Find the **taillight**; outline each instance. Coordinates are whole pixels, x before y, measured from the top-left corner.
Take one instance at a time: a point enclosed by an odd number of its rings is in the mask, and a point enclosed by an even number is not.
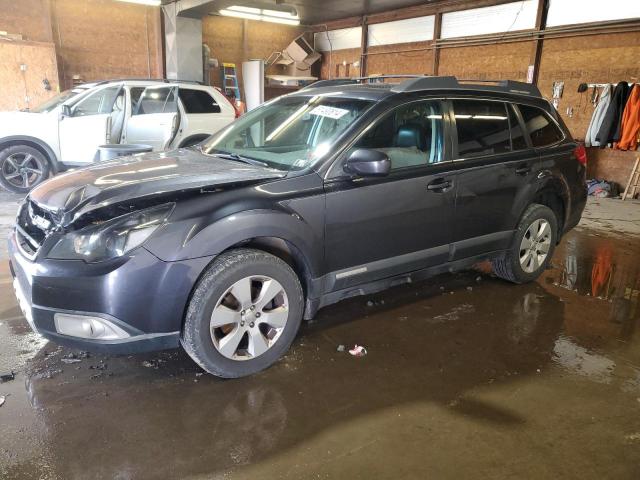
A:
[[[586,149],[584,145],[581,144],[576,147],[574,151],[574,155],[579,162],[580,163],[584,166],[586,167],[587,163],[587,158]]]
[[[238,104],[239,101],[232,98],[226,95],[220,87],[214,86],[214,87],[218,92],[222,93],[232,106],[234,108],[235,118],[236,119],[240,117],[242,113],[242,111]]]
[[[240,117],[242,113],[240,109],[237,101],[233,101],[230,103],[232,103],[235,113],[235,117],[236,119]]]

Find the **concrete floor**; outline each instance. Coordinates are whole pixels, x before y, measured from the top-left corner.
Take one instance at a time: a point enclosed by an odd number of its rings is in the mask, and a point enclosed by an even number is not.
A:
[[[11,290],[7,262],[0,262],[0,373],[13,369],[17,379],[0,384],[0,394],[7,398],[0,410],[0,478],[92,479],[185,478],[195,479],[356,478],[527,478],[640,479],[640,307],[640,244],[636,228],[640,223],[640,205],[609,200],[590,201],[584,224],[566,236],[554,255],[553,265],[536,284],[514,286],[477,272],[447,275],[368,297],[356,298],[322,310],[316,322],[304,326],[290,353],[273,368],[249,378],[226,382],[203,374],[181,350],[127,357],[91,356],[71,365],[63,362],[70,351],[45,342],[30,332],[17,307]],[[370,353],[361,359],[336,351],[337,344],[364,344]],[[16,204],[3,207],[13,216]]]

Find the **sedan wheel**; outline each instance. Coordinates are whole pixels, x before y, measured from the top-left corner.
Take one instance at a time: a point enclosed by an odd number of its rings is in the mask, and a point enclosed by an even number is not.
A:
[[[538,219],[530,225],[522,239],[520,246],[520,263],[524,272],[531,273],[537,270],[544,262],[547,256],[551,246],[551,227],[548,221],[544,219]]]
[[[287,294],[281,284],[276,280],[267,276],[248,276],[234,283],[219,299],[211,315],[210,328],[212,341],[216,349],[227,358],[235,360],[246,360],[258,357],[263,354],[273,346],[282,333],[286,325],[289,314]]]
[[[181,339],[181,343],[189,355],[206,371],[221,377],[236,378],[252,374],[271,366],[285,353],[291,344],[301,323],[304,307],[304,297],[299,278],[290,266],[280,258],[263,251],[238,247],[219,254],[202,275],[195,287],[186,312]]]

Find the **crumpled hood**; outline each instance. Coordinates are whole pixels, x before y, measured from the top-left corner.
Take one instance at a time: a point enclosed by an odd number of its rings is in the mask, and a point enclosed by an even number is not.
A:
[[[30,192],[29,198],[41,207],[52,212],[58,217],[69,217],[72,212],[74,218],[92,210],[121,202],[164,193],[219,186],[232,183],[239,183],[283,177],[287,173],[265,167],[249,165],[204,154],[194,149],[180,149],[174,151],[143,154],[125,157],[59,175],[43,183]]]

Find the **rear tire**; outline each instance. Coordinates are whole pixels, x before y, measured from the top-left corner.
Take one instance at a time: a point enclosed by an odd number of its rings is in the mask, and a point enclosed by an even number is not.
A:
[[[509,251],[500,257],[492,260],[493,271],[498,277],[511,282],[520,284],[535,281],[546,268],[552,258],[557,240],[558,221],[553,211],[544,205],[532,204],[527,209],[520,220]]]
[[[7,190],[15,193],[26,194],[34,187],[48,178],[51,169],[48,159],[38,150],[32,147],[25,145],[15,145],[5,149],[0,152],[0,185]]]
[[[195,362],[208,372],[219,377],[234,378],[250,375],[271,366],[288,350],[297,333],[302,319],[304,303],[303,292],[298,277],[288,264],[279,258],[261,251],[250,249],[233,249],[218,256],[198,281],[187,309],[181,340],[182,346]]]

